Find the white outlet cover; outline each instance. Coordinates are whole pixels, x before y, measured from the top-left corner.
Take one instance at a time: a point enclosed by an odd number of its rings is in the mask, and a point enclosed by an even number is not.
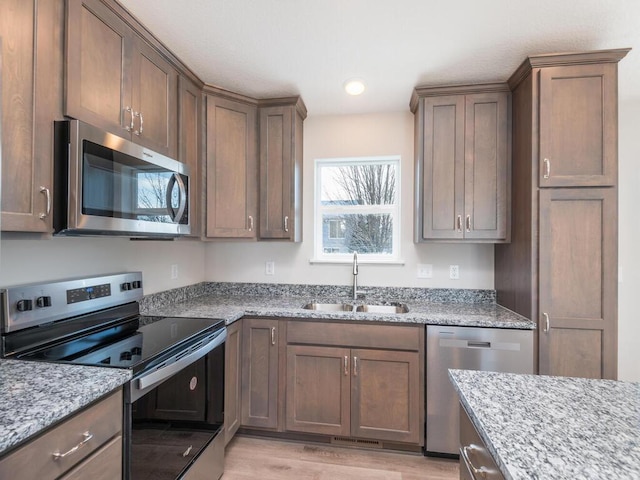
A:
[[[459,266],[457,265],[450,265],[450,279],[454,279],[455,280],[459,279]]]
[[[178,277],[178,265],[176,264],[172,264],[171,267],[171,279],[177,279]]]
[[[433,276],[433,265],[431,264],[418,264],[417,269],[417,277],[420,278],[426,279],[434,277]]]
[[[265,261],[265,275],[274,275],[275,273],[275,262],[271,261],[267,261],[266,263]]]

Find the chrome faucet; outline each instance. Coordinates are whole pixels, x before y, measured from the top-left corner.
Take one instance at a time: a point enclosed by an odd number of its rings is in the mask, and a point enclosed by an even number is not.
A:
[[[357,286],[358,268],[357,251],[354,251],[353,260],[353,300],[357,300],[357,295],[358,293]]]

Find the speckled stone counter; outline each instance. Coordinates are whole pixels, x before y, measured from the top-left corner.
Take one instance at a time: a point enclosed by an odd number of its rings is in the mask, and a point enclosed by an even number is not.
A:
[[[472,421],[506,479],[635,480],[640,479],[640,383],[512,374],[458,370],[450,370],[450,377]]]
[[[9,450],[127,382],[131,377],[131,371],[118,369],[0,359],[0,455],[5,455]]]
[[[346,297],[295,296],[275,295],[242,295],[211,293],[205,293],[198,297],[179,300],[173,292],[167,292],[172,301],[166,302],[162,296],[143,301],[141,307],[143,315],[152,316],[203,317],[224,319],[229,324],[244,316],[275,317],[306,319],[323,319],[382,322],[412,323],[483,327],[527,329],[535,329],[535,323],[517,314],[494,303],[484,302],[467,303],[454,301],[444,302],[436,302],[413,298],[406,299],[399,296],[387,296],[386,298],[395,301],[400,301],[408,306],[410,312],[402,314],[386,314],[355,312],[332,312],[302,309],[305,304],[313,302],[324,303],[349,303],[362,304],[363,300],[353,302]],[[374,304],[379,301],[374,297],[366,300]]]

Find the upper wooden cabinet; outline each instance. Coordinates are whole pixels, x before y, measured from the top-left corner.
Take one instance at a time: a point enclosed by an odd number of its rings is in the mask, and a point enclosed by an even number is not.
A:
[[[431,240],[489,242],[509,242],[510,206],[508,200],[510,189],[510,94],[506,83],[452,87],[422,88],[415,89],[411,106],[415,116],[416,192],[415,242]]]
[[[132,140],[155,151],[174,158],[178,157],[177,144],[178,73],[171,64],[167,61],[111,9],[100,0],[69,0],[67,4],[67,21],[65,114],[102,128],[112,133]]]
[[[302,159],[303,123],[307,113],[303,102],[299,97],[269,100],[260,102],[259,117],[260,185],[260,239],[282,239],[297,242],[302,241]]]
[[[206,163],[206,238],[256,238],[258,227],[258,168],[257,145],[257,106],[248,102],[235,101],[207,93]]]
[[[63,118],[62,106],[63,100],[64,0],[54,0],[43,2],[19,0],[3,0],[0,21],[1,53],[0,57],[1,109],[1,135],[2,175],[1,200],[2,216],[0,224],[3,231],[52,232],[51,205],[52,200],[53,166],[52,150],[53,140],[53,121]]]
[[[617,64],[601,64],[573,65],[541,68],[539,81],[540,165],[540,187],[585,186],[611,186],[617,184],[617,151],[616,147],[617,121]]]
[[[190,172],[189,195],[189,201],[191,228],[191,236],[199,237],[202,229],[201,208],[201,201],[203,189],[202,184],[202,167],[201,163],[202,141],[202,111],[203,95],[201,89],[186,77],[180,75],[179,83],[178,110],[179,114],[178,119],[179,128],[178,143],[179,147],[178,160],[188,166]]]

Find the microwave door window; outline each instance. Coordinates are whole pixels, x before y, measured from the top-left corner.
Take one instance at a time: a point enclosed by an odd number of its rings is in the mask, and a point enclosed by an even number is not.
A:
[[[155,169],[151,170],[143,170],[137,172],[135,197],[136,195],[136,214],[138,219],[148,221],[166,223],[172,223],[173,219],[171,209],[173,205],[178,203],[179,194],[171,186],[172,172]],[[166,196],[169,191],[169,197]]]

